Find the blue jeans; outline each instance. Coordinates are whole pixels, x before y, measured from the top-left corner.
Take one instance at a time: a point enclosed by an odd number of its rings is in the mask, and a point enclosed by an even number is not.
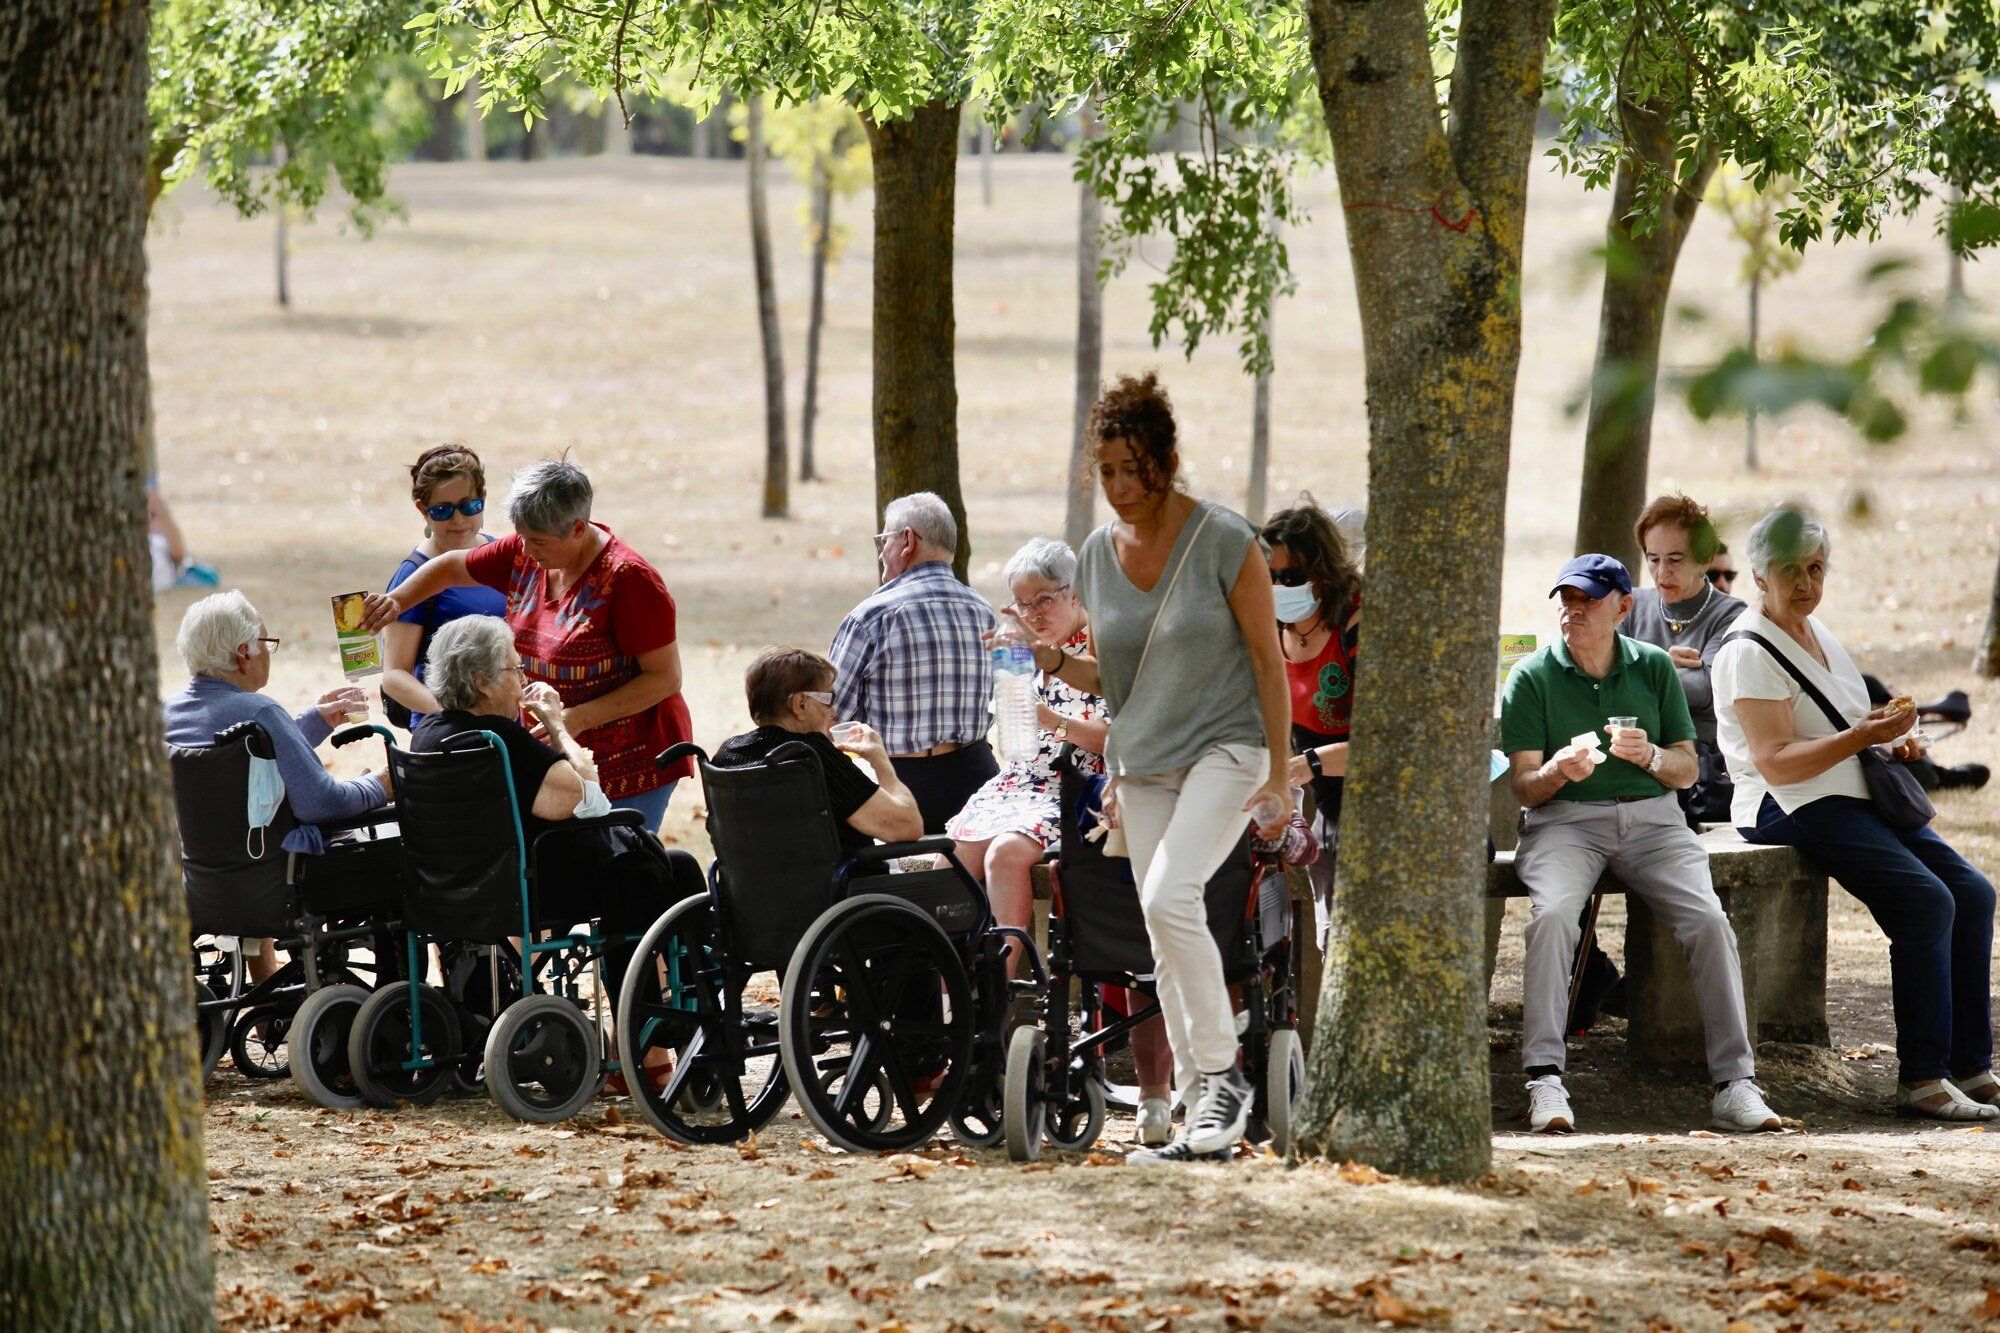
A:
[[[1911,1083],[1942,1077],[1969,1077],[1992,1067],[1990,969],[1996,897],[1993,885],[1929,827],[1900,834],[1883,821],[1872,802],[1848,796],[1824,796],[1786,815],[1767,794],[1759,813],[1759,827],[1738,831],[1752,843],[1792,845],[1867,907],[1889,940],[1900,1080]]]
[[[638,811],[645,817],[647,829],[657,833],[679,779],[675,779],[661,787],[611,801],[612,809]]]

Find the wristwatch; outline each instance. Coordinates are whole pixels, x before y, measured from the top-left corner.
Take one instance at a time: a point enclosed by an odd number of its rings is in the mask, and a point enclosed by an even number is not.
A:
[[[1650,775],[1658,776],[1664,757],[1664,749],[1656,744],[1653,747],[1653,753],[1646,766],[1646,770]]]
[[[1309,748],[1303,753],[1308,768],[1316,778],[1323,778],[1325,775],[1323,771],[1322,762],[1316,748]]]
[[[1067,727],[1068,719],[1064,718],[1056,727],[1053,734],[1058,744],[1066,742],[1067,738]]]

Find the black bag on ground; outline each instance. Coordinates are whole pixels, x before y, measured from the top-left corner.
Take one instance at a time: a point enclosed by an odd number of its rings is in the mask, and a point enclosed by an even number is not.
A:
[[[1885,823],[1899,833],[1910,833],[1927,825],[1935,816],[1935,810],[1918,779],[1905,765],[1893,761],[1872,744],[1857,755],[1872,802]],[[1817,704],[1837,731],[1844,730],[1850,725],[1828,699],[1783,653],[1761,635],[1748,630],[1732,633],[1723,643],[1745,640],[1759,644],[1799,684],[1804,692]]]

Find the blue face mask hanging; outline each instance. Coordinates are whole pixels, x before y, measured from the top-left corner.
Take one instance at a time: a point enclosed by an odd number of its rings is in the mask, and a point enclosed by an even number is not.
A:
[[[1287,624],[1296,624],[1311,618],[1319,607],[1319,599],[1310,584],[1295,586],[1274,584],[1272,589],[1276,618]]]
[[[261,860],[267,848],[265,835],[268,825],[273,821],[286,793],[283,780],[275,760],[262,758],[252,755],[249,761],[247,788],[247,814],[246,851],[253,860]]]

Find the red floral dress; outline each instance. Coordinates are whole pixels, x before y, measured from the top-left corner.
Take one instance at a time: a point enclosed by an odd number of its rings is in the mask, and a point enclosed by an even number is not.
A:
[[[1051,730],[1039,729],[1036,754],[1006,767],[974,793],[963,809],[947,824],[947,835],[959,841],[980,842],[1011,832],[1027,833],[1046,848],[1054,845],[1060,837],[1059,780],[1053,763],[1060,744]],[[1036,679],[1036,696],[1043,705],[1074,720],[1098,720],[1106,716],[1103,700],[1038,671]],[[1087,774],[1101,774],[1104,770],[1102,755],[1078,747],[1075,752],[1077,771]],[[1081,631],[1061,646],[1068,652],[1089,651],[1088,631]]]
[[[627,683],[638,675],[637,657],[676,642],[676,606],[656,569],[599,523],[608,540],[572,588],[556,599],[549,596],[546,572],[529,557],[518,535],[509,535],[467,552],[467,569],[474,579],[507,595],[507,615],[527,677],[553,686],[567,708],[593,700]],[[667,746],[692,738],[691,719],[682,695],[678,691],[655,706],[580,733],[576,740],[593,753],[606,797],[614,801],[653,790],[692,772],[687,760],[666,771],[654,768],[654,756]]]

